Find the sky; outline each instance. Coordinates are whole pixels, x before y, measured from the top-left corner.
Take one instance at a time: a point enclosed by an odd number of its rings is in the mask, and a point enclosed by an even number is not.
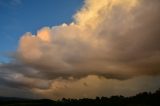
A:
[[[32,98],[47,98],[51,99],[72,98],[94,98],[97,96],[106,96],[119,95],[130,96],[145,91],[150,91],[152,92],[160,88],[160,46],[159,42],[160,38],[160,14],[158,14],[160,9],[160,0],[78,0],[70,0],[66,2],[66,0],[0,0],[0,24],[0,73],[0,96],[6,96]]]
[[[37,4],[37,0],[0,0],[0,18],[1,16],[0,23],[0,37],[1,37],[0,41],[0,45],[3,45],[0,47],[0,51],[3,55],[4,54],[7,52],[15,51],[17,48],[20,36],[26,32],[29,32],[36,33],[36,31],[42,27],[47,26],[55,26],[64,23],[70,23],[73,19],[73,14],[82,6],[83,2],[83,0],[70,0],[70,2],[66,2],[65,0],[39,0]],[[1,55],[0,58],[0,62],[8,62],[8,59],[5,57]]]

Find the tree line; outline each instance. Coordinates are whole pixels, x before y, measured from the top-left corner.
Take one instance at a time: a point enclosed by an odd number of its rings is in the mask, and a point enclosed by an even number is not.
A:
[[[11,98],[5,98],[1,97],[0,100],[0,106],[67,106],[82,106],[86,105],[91,106],[160,106],[160,89],[153,93],[149,92],[143,92],[138,94],[134,96],[129,97],[125,97],[120,95],[108,97],[97,97],[94,99],[87,98],[79,99],[68,99],[64,98],[60,100],[54,101],[56,100],[43,99],[35,100],[29,99]]]

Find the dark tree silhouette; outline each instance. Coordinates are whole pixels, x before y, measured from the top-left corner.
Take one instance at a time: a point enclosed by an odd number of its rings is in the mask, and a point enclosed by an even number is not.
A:
[[[64,98],[61,100],[56,101],[47,99],[43,99],[37,100],[28,99],[14,98],[0,97],[0,106],[82,106],[86,105],[90,106],[160,106],[160,89],[155,92],[156,93],[146,92],[140,93],[134,96],[129,97],[119,96],[111,96],[110,98],[106,97],[97,97],[94,99],[85,98],[81,99],[68,99]]]

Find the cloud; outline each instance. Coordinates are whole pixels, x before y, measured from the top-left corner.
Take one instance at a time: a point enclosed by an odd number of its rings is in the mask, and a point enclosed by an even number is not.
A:
[[[97,5],[97,0],[86,0],[83,8],[75,14],[75,18],[74,22],[68,25],[64,24],[50,28],[49,27],[45,27],[39,30],[36,35],[32,35],[31,33],[27,33],[23,35],[20,41],[18,52],[21,60],[28,65],[39,70],[43,73],[50,73],[46,76],[59,77],[84,77],[93,74],[112,78],[123,79],[141,75],[160,75],[160,58],[159,33],[160,23],[159,19],[160,15],[158,14],[160,2],[156,0],[152,1],[136,0],[125,0],[121,1],[113,0],[101,0]]]
[[[160,4],[159,0],[93,0],[85,0],[84,6],[74,16],[74,21],[69,24],[64,24],[52,27],[43,27],[42,29],[38,30],[36,35],[34,35],[29,32],[25,33],[20,39],[18,49],[15,58],[12,62],[5,64],[0,64],[0,83],[6,86],[12,87],[17,89],[22,88],[26,88],[35,94],[43,95],[48,98],[56,98],[69,97],[76,98],[101,96],[119,94],[131,95],[143,90],[153,90],[160,86],[158,85],[160,72],[160,47],[159,43],[160,35],[160,15],[158,14],[160,9]]]
[[[12,9],[16,7],[21,5],[22,4],[22,0],[6,0],[8,1],[4,0],[1,0],[0,2],[0,6],[10,8],[8,9]]]
[[[34,89],[33,91],[37,93],[42,95],[47,98],[52,98],[61,99],[62,97],[69,98],[94,98],[97,96],[105,96],[122,95],[127,96],[134,95],[140,92],[147,91],[154,91],[158,88],[160,87],[157,83],[159,83],[160,77],[137,77],[135,78],[122,81],[123,80],[109,79],[108,79],[101,77],[91,75],[91,76],[86,77],[78,80],[66,80],[58,79],[53,81],[50,88],[48,89]]]
[[[22,4],[22,0],[11,0],[10,4],[14,6],[16,6]]]
[[[97,96],[103,96],[122,95],[127,96],[134,95],[139,92],[148,91],[153,91],[157,90],[160,86],[159,84],[160,78],[159,76],[145,76],[137,77],[125,80],[110,79],[104,78],[106,77],[101,77],[94,75],[90,75],[86,77],[84,77],[80,79],[76,79],[72,77],[71,77],[67,79],[62,78],[50,79],[46,79],[46,77],[41,76],[41,73],[39,73],[35,70],[29,68],[21,64],[16,64],[18,63],[12,64],[14,63],[7,64],[9,65],[4,64],[0,66],[0,90],[4,92],[0,92],[2,97],[3,96],[11,96],[33,98],[41,98],[60,99],[64,97],[67,98],[94,98]]]

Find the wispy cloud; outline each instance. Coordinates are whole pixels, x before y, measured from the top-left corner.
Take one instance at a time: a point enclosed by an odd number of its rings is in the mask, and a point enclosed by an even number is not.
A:
[[[22,0],[11,0],[10,3],[10,4],[14,6],[21,5],[22,4]]]
[[[1,6],[9,8],[14,8],[22,4],[22,0],[0,0],[0,6]]]

